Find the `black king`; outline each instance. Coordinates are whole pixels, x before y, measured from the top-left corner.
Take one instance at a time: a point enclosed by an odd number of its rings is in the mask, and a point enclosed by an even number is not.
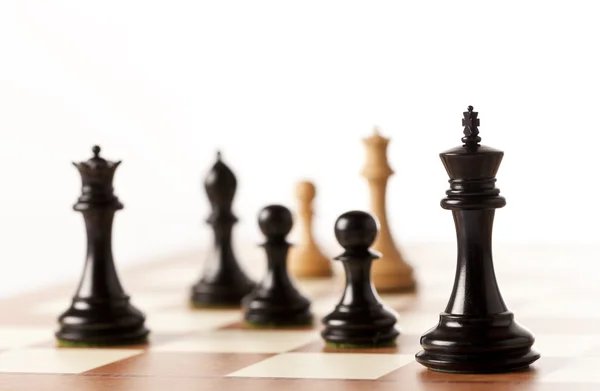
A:
[[[112,254],[112,228],[114,215],[117,210],[121,210],[124,206],[114,194],[113,185],[114,173],[121,162],[110,162],[99,156],[101,148],[95,145],[92,149],[94,156],[87,161],[74,164],[81,174],[82,182],[82,193],[73,209],[82,213],[85,221],[87,236],[87,252],[83,275],[69,309],[59,317],[60,328],[55,335],[61,345],[105,346],[144,343],[149,332],[144,326],[145,316],[130,304],[129,297],[124,291],[119,280]]]
[[[416,354],[416,360],[428,368],[439,371],[462,373],[505,372],[527,367],[539,358],[539,354],[531,349],[535,336],[515,322],[513,313],[508,310],[502,298],[495,276],[492,253],[492,232],[495,209],[504,207],[506,202],[495,185],[497,172],[504,155],[502,151],[480,145],[477,114],[470,105],[463,119],[464,132],[463,145],[441,153],[440,157],[449,177],[450,188],[441,202],[441,207],[452,211],[456,228],[458,256],[454,287],[445,311],[440,314],[439,323],[421,337],[422,351]]]

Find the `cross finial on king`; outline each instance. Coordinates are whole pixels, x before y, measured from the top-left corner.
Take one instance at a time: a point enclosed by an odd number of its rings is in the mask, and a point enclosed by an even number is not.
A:
[[[463,132],[465,136],[462,139],[465,147],[471,148],[478,147],[482,137],[478,137],[479,133],[478,126],[480,125],[480,121],[477,117],[479,112],[473,112],[473,106],[468,106],[468,111],[463,113],[463,117],[462,124],[465,128]]]

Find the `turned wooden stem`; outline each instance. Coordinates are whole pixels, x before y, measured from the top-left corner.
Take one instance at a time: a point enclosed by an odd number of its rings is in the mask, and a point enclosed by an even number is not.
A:
[[[387,218],[387,214],[385,202],[386,197],[387,179],[379,179],[375,180],[370,180],[369,185],[371,197],[371,210],[378,218],[380,225],[380,230],[374,245],[375,247],[379,241],[384,240],[383,236],[392,241],[392,239],[389,233],[389,227]]]
[[[298,213],[301,221],[301,238],[300,242],[304,244],[314,245],[314,240],[312,232],[313,216],[313,210],[311,204],[306,202],[300,202],[299,209]]]

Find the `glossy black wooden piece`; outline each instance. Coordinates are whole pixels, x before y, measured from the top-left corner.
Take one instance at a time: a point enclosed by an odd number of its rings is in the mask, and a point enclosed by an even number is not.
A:
[[[324,329],[321,334],[324,339],[329,343],[343,347],[371,347],[393,345],[399,333],[396,327],[396,316],[384,307],[371,282],[371,266],[373,261],[380,258],[380,254],[369,249],[378,234],[378,224],[376,219],[368,213],[361,211],[351,211],[340,215],[335,224],[335,235],[340,245],[344,248],[344,252],[335,258],[343,263],[346,276],[345,290],[341,299],[332,312],[323,318]]]
[[[124,207],[115,195],[113,189],[113,176],[120,162],[110,162],[99,156],[100,150],[99,146],[93,146],[94,157],[85,162],[74,163],[82,176],[82,193],[73,209],[81,212],[85,220],[87,236],[87,253],[83,275],[76,293],[73,298],[70,308],[59,317],[60,329],[55,333],[58,339],[66,343],[90,345],[117,345],[142,342],[150,332],[145,328],[145,315],[132,305],[119,280],[112,254],[112,226],[115,212]]]
[[[232,205],[237,187],[237,179],[228,166],[223,163],[220,152],[217,152],[217,160],[205,178],[204,187],[210,203],[212,211],[206,222],[212,227],[214,235],[214,244],[206,259],[202,275],[198,282],[191,288],[191,302],[198,307],[211,306],[240,307],[241,299],[253,289],[255,284],[246,274],[241,267],[234,252],[232,242],[232,234],[233,226],[238,220],[232,211]]]
[[[293,225],[292,214],[286,207],[279,205],[270,205],[260,211],[258,219],[259,226],[267,241],[262,245],[267,255],[267,272],[263,279],[252,292],[243,299],[244,315],[246,321],[252,324],[270,326],[302,325],[312,323],[313,316],[310,311],[310,301],[300,293],[291,280],[287,270],[287,257],[290,246],[286,239]]]
[[[503,157],[502,151],[480,145],[477,114],[470,105],[463,119],[464,132],[463,145],[439,154],[450,179],[450,187],[441,203],[442,208],[452,210],[457,234],[457,266],[453,290],[446,308],[440,316],[438,325],[427,332],[421,338],[422,351],[416,354],[417,361],[432,370],[461,373],[477,373],[506,372],[526,368],[541,356],[531,349],[535,339],[530,331],[518,324],[502,299],[494,271],[492,252],[492,232],[495,209],[504,207],[506,202],[495,185],[497,172]]]

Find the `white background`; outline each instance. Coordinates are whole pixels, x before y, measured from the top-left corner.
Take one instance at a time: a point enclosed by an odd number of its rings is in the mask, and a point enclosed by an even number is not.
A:
[[[255,221],[259,209],[272,202],[294,206],[294,184],[305,177],[318,185],[316,230],[320,241],[332,243],[334,218],[350,209],[368,209],[367,183],[359,175],[364,159],[362,140],[377,125],[390,137],[389,160],[396,172],[389,183],[388,204],[392,228],[399,243],[454,241],[452,215],[438,206],[449,184],[437,153],[460,144],[462,111],[470,104],[480,113],[483,143],[506,151],[497,183],[509,204],[497,213],[494,243],[594,243],[598,236],[597,140],[600,104],[599,17],[597,2],[371,1],[65,1],[0,1],[0,291],[1,295],[80,275],[85,248],[82,217],[71,209],[80,192],[80,176],[70,162],[89,158],[91,145],[99,143],[106,158],[124,160],[115,177],[116,192],[127,207],[115,219],[114,251],[119,267],[202,245],[212,239],[204,221],[209,212],[201,182],[219,147],[240,181],[234,209],[241,220],[235,231],[240,243],[253,243],[261,240]]]

